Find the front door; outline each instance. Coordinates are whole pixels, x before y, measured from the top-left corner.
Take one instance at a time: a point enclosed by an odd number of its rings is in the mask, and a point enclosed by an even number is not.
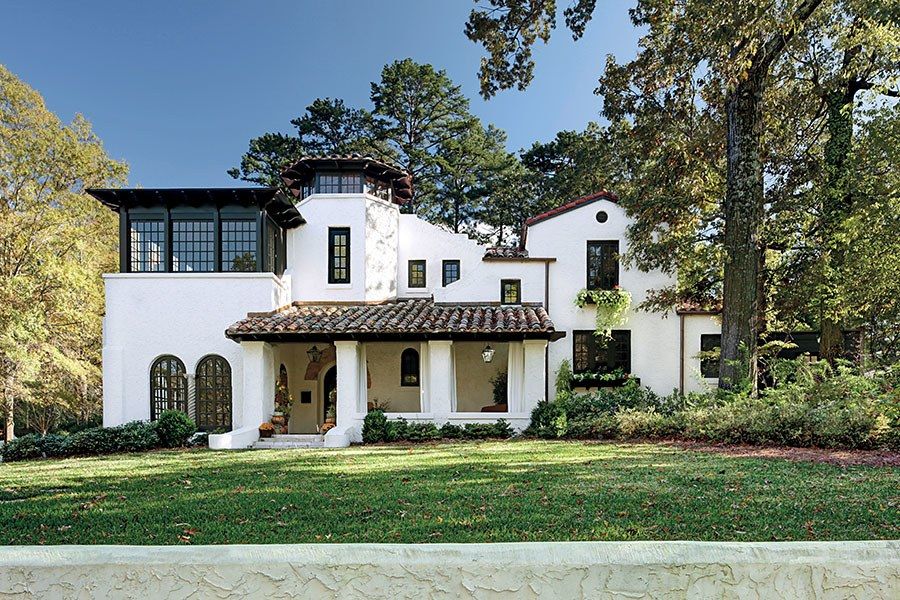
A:
[[[332,366],[326,373],[323,380],[323,419],[327,417],[330,408],[333,404],[331,399],[332,391],[336,390],[336,366]]]

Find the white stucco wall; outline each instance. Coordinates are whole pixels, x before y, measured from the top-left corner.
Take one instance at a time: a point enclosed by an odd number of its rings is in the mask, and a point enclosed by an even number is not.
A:
[[[222,355],[231,365],[234,403],[232,419],[236,427],[241,422],[242,410],[243,358],[240,345],[226,338],[223,333],[229,325],[246,316],[248,311],[268,311],[286,303],[290,293],[289,282],[266,273],[130,273],[104,275],[106,298],[106,315],[103,322],[104,334],[103,359],[104,425],[111,426],[138,419],[145,420],[150,418],[150,390],[149,375],[152,363],[161,355],[171,354],[183,361],[187,374],[194,374],[197,363],[206,354]]]
[[[718,316],[695,314],[686,314],[682,316],[684,320],[684,388],[685,393],[706,391],[718,385],[718,378],[703,378],[700,369],[700,360],[697,356],[701,350],[701,335],[708,334],[721,334],[721,322]]]
[[[586,286],[586,241],[618,240],[621,254],[627,253],[628,245],[625,235],[629,221],[624,210],[616,203],[603,199],[582,206],[533,225],[528,229],[526,247],[531,256],[556,257],[557,261],[550,264],[549,313],[557,329],[567,331],[567,337],[549,345],[549,375],[551,382],[563,359],[572,360],[573,345],[572,330],[594,330],[595,311],[592,305],[579,310],[573,303],[577,293]],[[626,323],[616,328],[631,330],[631,359],[632,373],[639,377],[642,384],[661,394],[670,394],[678,385],[680,352],[679,345],[679,323],[674,311],[663,313],[638,312],[634,308],[647,298],[647,291],[668,285],[673,278],[661,272],[646,273],[620,265],[620,286],[632,294],[633,304]],[[608,221],[600,224],[594,217],[599,210],[607,211]]]
[[[493,387],[491,380],[498,374],[507,370],[508,352],[509,343],[490,343],[495,352],[492,363],[485,363],[481,353],[486,343],[480,342],[454,342],[453,348],[456,367],[457,405],[457,412],[480,412],[482,408],[493,404]],[[501,418],[503,414],[498,414],[497,418]]]
[[[412,348],[421,354],[421,344],[417,342],[373,342],[365,344],[368,376],[371,382],[367,396],[368,401],[377,401],[382,404],[388,403],[386,411],[405,413],[420,412],[420,404],[421,386],[401,386],[401,366],[400,361],[401,353],[407,348]]]
[[[681,598],[700,599],[723,598],[749,600],[777,598],[856,599],[900,598],[900,543],[893,541],[858,542],[732,543],[664,541],[660,542],[578,542],[470,544],[327,544],[233,546],[50,546],[0,547],[0,596],[22,598],[300,598],[321,599],[418,598]]]

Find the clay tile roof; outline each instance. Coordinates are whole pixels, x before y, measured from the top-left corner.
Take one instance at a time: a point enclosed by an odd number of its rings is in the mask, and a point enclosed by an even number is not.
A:
[[[598,200],[605,199],[614,202],[618,202],[618,196],[606,190],[601,191],[585,196],[578,198],[567,203],[545,212],[534,216],[526,220],[525,225],[530,226],[563,213]]]
[[[529,255],[527,249],[516,247],[490,247],[486,249],[483,259],[504,259],[527,258]]]
[[[250,314],[246,318],[231,325],[225,332],[227,337],[236,340],[300,341],[305,340],[357,340],[464,339],[487,340],[556,339],[565,336],[564,332],[557,332],[545,309],[540,305],[444,304],[428,299],[416,299],[374,304],[316,304],[296,303],[284,309],[267,313]]]

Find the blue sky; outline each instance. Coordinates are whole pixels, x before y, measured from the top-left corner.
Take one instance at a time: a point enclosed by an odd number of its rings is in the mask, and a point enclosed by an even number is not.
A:
[[[126,2],[121,1],[13,0],[4,7],[5,22],[0,40],[0,62],[42,94],[50,108],[66,121],[79,111],[91,121],[111,156],[129,162],[129,184],[147,187],[227,186],[237,184],[224,171],[237,164],[250,138],[267,131],[290,131],[289,123],[315,97],[341,97],[351,105],[369,107],[369,82],[378,79],[383,64],[407,57],[444,69],[471,99],[473,113],[507,131],[511,151],[550,139],[560,129],[579,129],[599,118],[600,100],[592,93],[608,53],[626,61],[635,55],[638,33],[627,18],[631,2],[599,0],[598,13],[583,39],[576,43],[561,23],[549,45],[536,47],[536,78],[527,92],[507,91],[487,102],[478,97],[477,71],[482,50],[466,38],[462,29],[473,3],[467,0],[314,1],[308,0],[233,1],[229,0]]]

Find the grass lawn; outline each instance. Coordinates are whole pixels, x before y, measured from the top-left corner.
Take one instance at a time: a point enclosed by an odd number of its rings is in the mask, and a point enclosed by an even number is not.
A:
[[[518,441],[407,446],[357,447],[336,451],[307,450],[224,452],[201,450],[0,464],[0,544],[182,544],[338,542],[483,542],[555,540],[768,540],[887,539],[900,537],[900,468],[847,467],[772,459],[739,458],[651,444],[602,444],[571,442]]]

